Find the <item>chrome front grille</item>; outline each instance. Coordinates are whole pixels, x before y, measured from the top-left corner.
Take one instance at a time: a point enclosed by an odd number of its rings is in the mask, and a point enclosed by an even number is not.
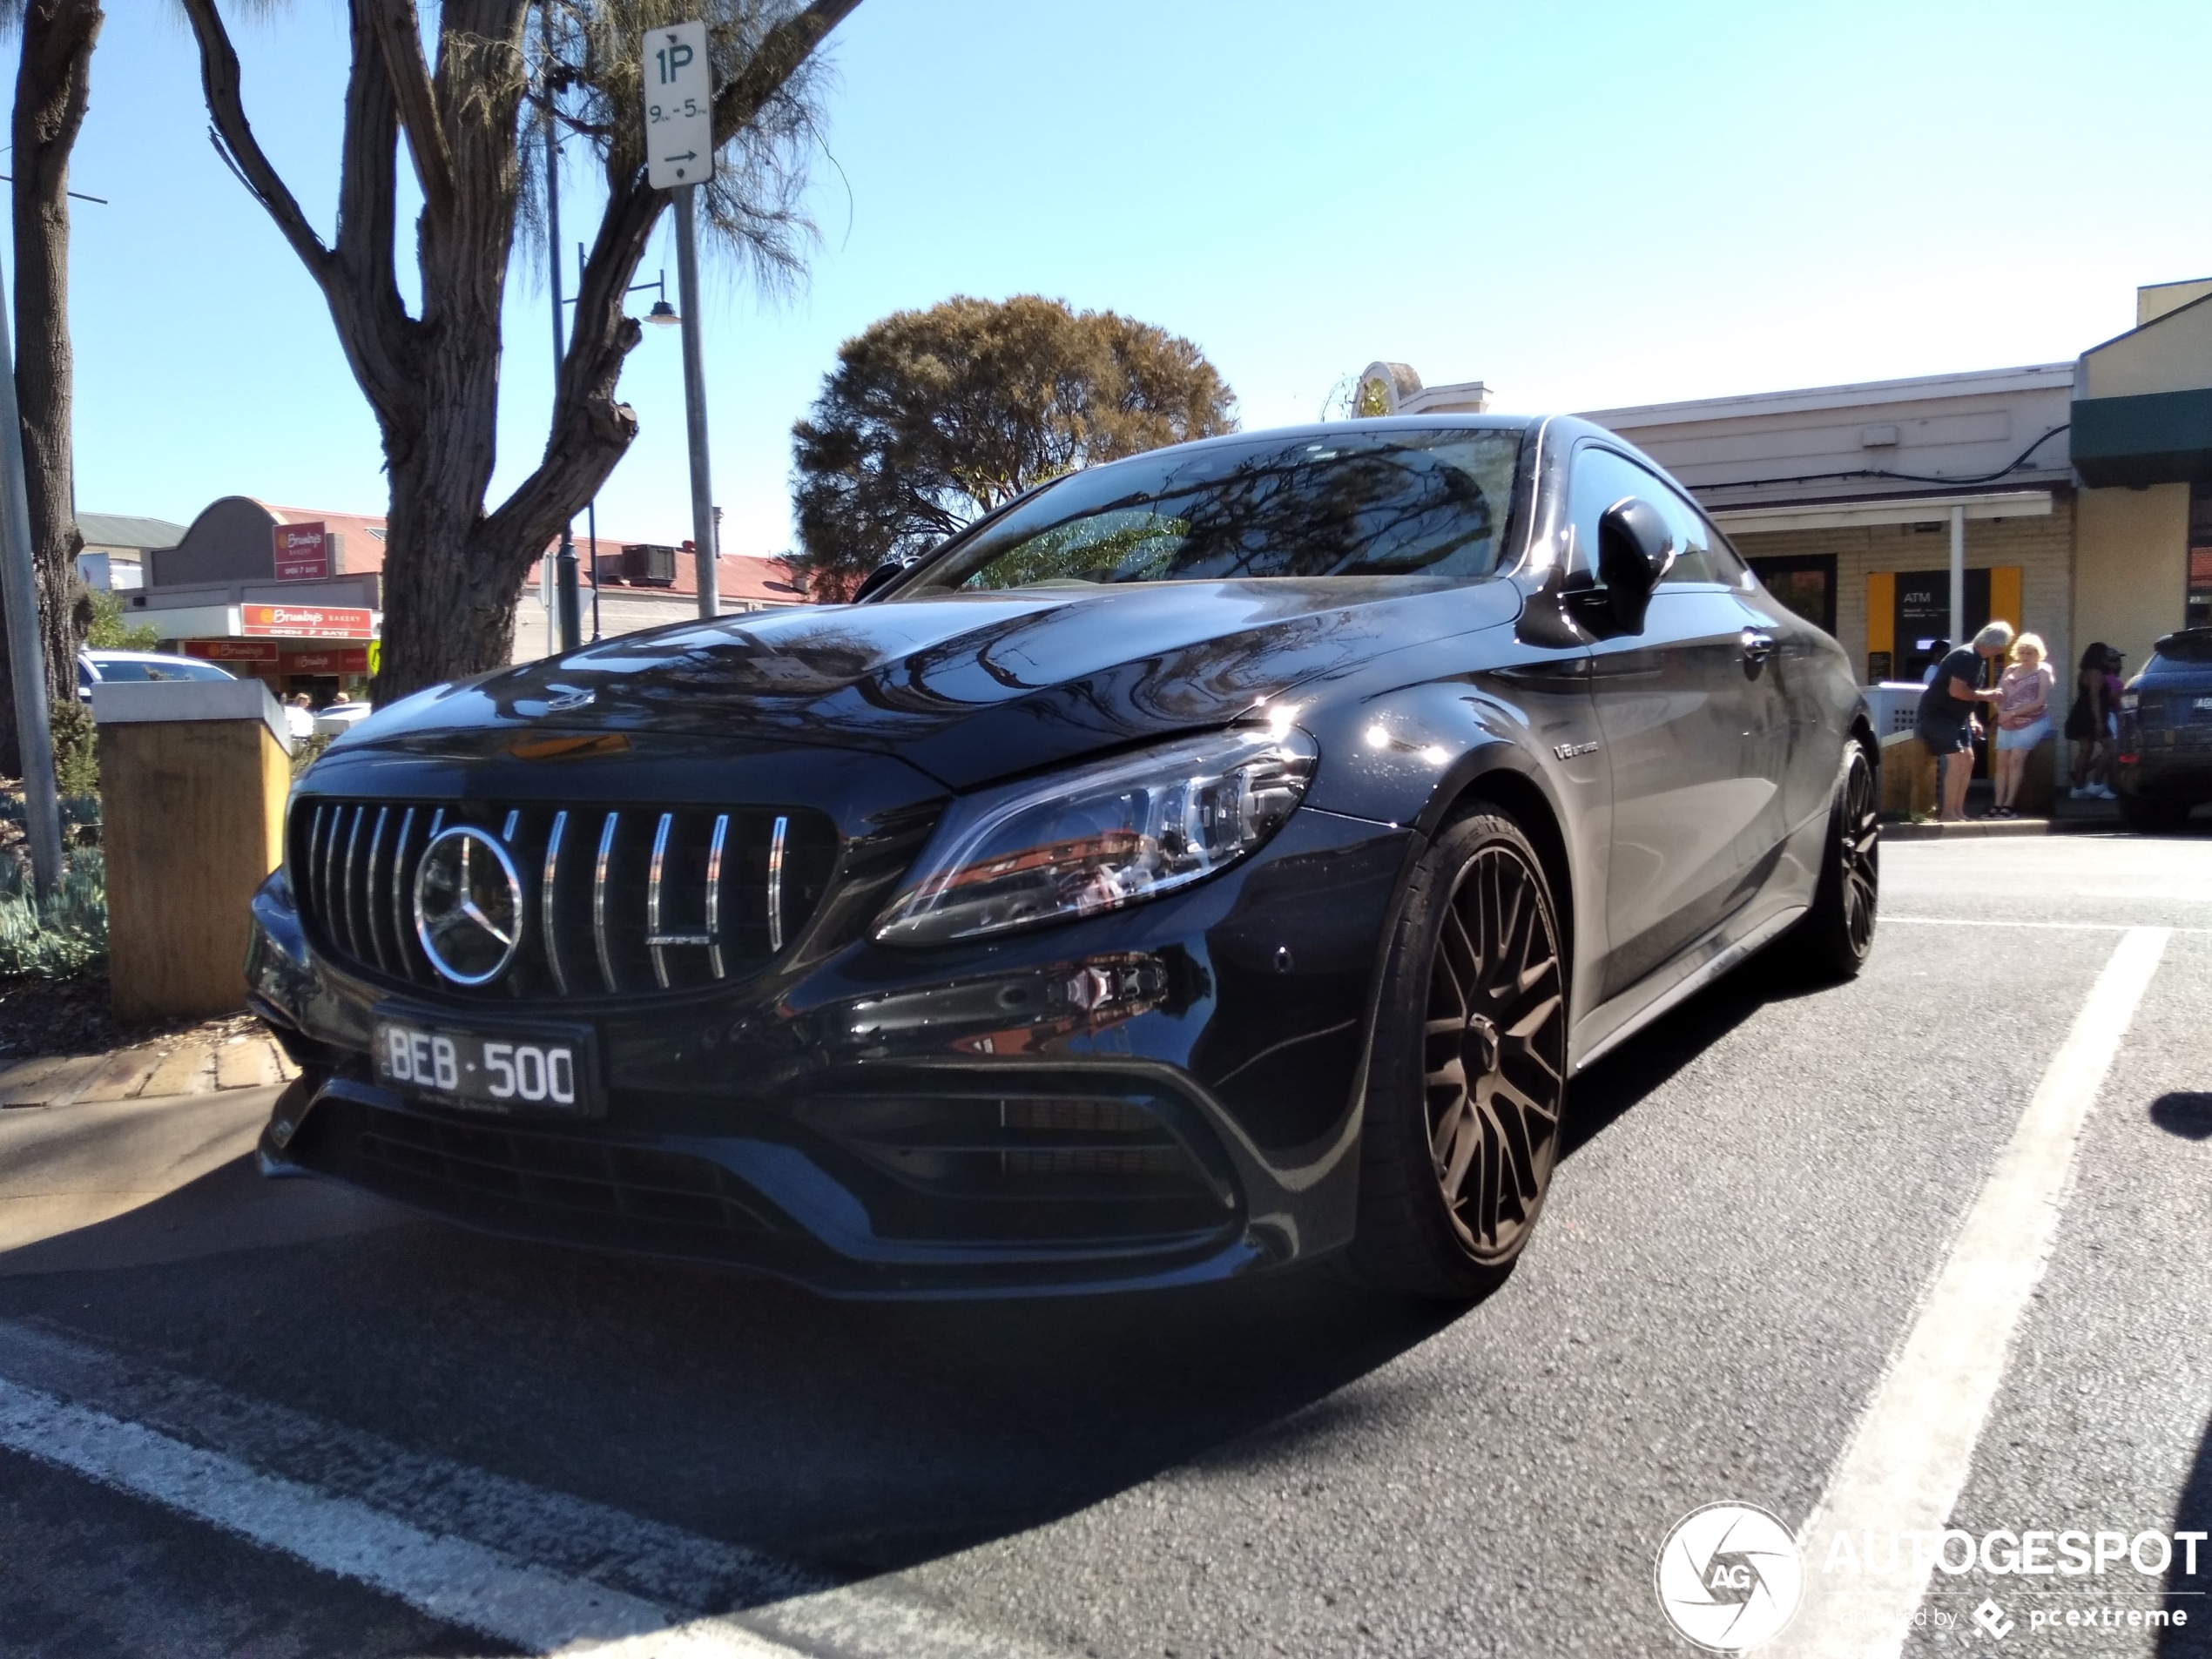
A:
[[[795,939],[825,894],[839,848],[834,827],[819,813],[785,809],[413,803],[300,798],[293,805],[287,844],[293,895],[316,948],[355,969],[391,981],[493,1000],[595,999],[692,988],[745,975],[769,961]],[[513,963],[492,982],[475,987],[449,982],[433,968],[416,934],[413,891],[423,850],[439,833],[465,823],[498,837],[522,881],[519,943]]]

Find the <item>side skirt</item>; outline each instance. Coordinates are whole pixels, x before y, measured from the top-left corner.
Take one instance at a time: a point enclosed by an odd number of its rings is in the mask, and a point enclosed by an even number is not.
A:
[[[1810,907],[1800,903],[1780,909],[1734,941],[1715,949],[1717,935],[1683,954],[1694,960],[1702,949],[1713,953],[1657,996],[1626,1016],[1591,1046],[1576,1054],[1569,1070],[1577,1074],[1750,956],[1795,923]],[[1625,996],[1593,1015],[1593,1023],[1603,1022],[1611,1008],[1626,1000]]]

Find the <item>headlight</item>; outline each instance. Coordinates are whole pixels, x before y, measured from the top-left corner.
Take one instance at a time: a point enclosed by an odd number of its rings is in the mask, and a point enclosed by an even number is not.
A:
[[[981,794],[954,806],[922,856],[912,880],[884,914],[875,937],[889,944],[934,945],[1110,910],[1179,889],[1208,876],[1258,846],[1295,809],[1312,777],[1318,752],[1311,739],[1280,716],[1269,727],[1238,729],[1125,756]]]

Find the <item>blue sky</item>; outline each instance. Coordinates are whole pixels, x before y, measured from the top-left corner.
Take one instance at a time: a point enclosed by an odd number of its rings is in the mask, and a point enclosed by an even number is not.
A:
[[[730,552],[787,548],[789,436],[845,339],[885,313],[948,297],[1036,292],[1130,314],[1195,339],[1236,388],[1248,428],[1313,418],[1334,381],[1379,356],[1412,362],[1429,382],[1483,378],[1504,408],[1578,408],[2061,360],[2132,325],[2135,284],[2212,274],[2201,68],[2212,47],[2212,6],[2195,3],[1820,4],[1307,4],[1291,0],[867,0],[834,37],[828,147],[813,201],[823,235],[803,293],[767,300],[727,269],[711,273],[705,322],[714,482]],[[376,434],[305,273],[209,147],[190,37],[158,0],[111,0],[72,184],[109,203],[78,206],[72,283],[79,507],[186,519],[220,494],[373,513],[385,502]],[[332,217],[347,40],[337,0],[296,0],[274,20],[236,22],[250,112],[280,167],[326,232]],[[674,331],[649,331],[623,380],[644,429],[600,499],[604,528],[674,541],[689,533],[678,354]],[[511,283],[497,497],[543,447],[551,346],[542,277]],[[563,209],[572,227],[587,210],[580,183]]]

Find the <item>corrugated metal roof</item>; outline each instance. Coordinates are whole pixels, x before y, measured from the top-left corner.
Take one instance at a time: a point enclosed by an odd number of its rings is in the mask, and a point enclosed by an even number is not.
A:
[[[94,547],[149,549],[172,547],[182,541],[186,526],[154,517],[80,512],[77,516],[78,525],[86,544]]]

